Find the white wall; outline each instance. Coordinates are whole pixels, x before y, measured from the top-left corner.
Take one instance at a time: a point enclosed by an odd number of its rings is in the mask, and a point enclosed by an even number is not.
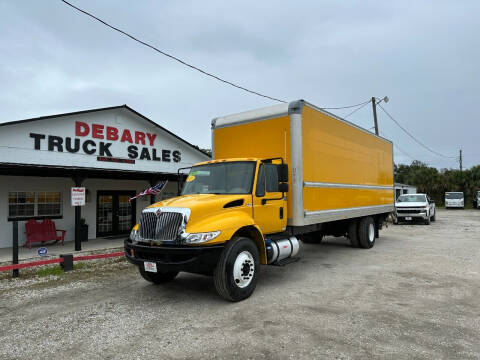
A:
[[[74,241],[74,228],[75,222],[74,215],[75,211],[70,202],[70,188],[75,185],[72,180],[67,178],[31,177],[11,176],[0,176],[0,248],[8,247],[12,247],[12,222],[8,222],[8,193],[12,191],[59,191],[62,193],[63,211],[63,218],[54,220],[58,229],[63,229],[67,231],[66,236],[66,241]],[[84,180],[83,185],[90,193],[90,199],[82,209],[82,216],[86,221],[89,226],[89,239],[96,238],[96,211],[97,191],[102,190],[129,190],[133,191],[137,194],[150,186],[149,181],[133,180],[93,179]],[[136,220],[138,221],[142,209],[150,204],[150,195],[136,200]],[[169,182],[166,187],[163,193],[158,196],[156,200],[160,200],[168,194],[176,194],[177,188],[177,182]],[[26,242],[25,233],[25,220],[19,223],[19,244],[22,245]]]

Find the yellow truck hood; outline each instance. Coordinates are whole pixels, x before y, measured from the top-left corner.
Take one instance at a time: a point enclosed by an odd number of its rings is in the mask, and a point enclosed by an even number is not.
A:
[[[187,208],[191,210],[191,214],[186,229],[187,233],[200,232],[204,232],[222,230],[231,226],[231,222],[226,219],[231,218],[236,213],[240,212],[244,216],[252,217],[252,196],[248,194],[246,195],[223,194],[219,195],[215,194],[193,194],[191,195],[185,195],[161,201],[151,205],[147,208],[164,207]]]

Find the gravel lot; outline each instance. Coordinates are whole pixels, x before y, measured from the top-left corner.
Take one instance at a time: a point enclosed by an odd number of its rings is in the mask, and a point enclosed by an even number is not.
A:
[[[211,278],[181,273],[173,283],[161,286],[151,285],[139,277],[135,267],[121,259],[100,261],[68,274],[0,280],[0,359],[95,359],[266,358],[270,359],[353,358],[385,358],[480,359],[480,210],[439,210],[436,222],[431,225],[392,225],[382,231],[375,247],[370,250],[352,249],[344,238],[329,238],[321,245],[304,245],[301,251],[301,260],[285,267],[263,266],[257,288],[252,297],[240,303],[228,303],[217,296]]]

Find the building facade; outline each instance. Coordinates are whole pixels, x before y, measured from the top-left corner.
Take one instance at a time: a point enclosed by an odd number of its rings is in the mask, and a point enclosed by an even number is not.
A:
[[[138,219],[141,211],[148,204],[177,194],[177,169],[188,167],[197,162],[210,159],[208,155],[189,143],[127,106],[118,106],[9,122],[0,124],[0,247],[12,247],[12,221],[19,221],[19,245],[25,243],[24,224],[30,219],[40,220],[45,218],[54,219],[57,228],[66,230],[66,241],[75,241],[76,249],[81,246],[79,224],[83,218],[88,226],[88,239],[100,237],[127,234]],[[145,189],[164,180],[169,181],[163,192],[155,199],[150,195],[132,201],[128,200]],[[73,207],[71,203],[71,187],[86,187],[85,206]]]
[[[394,184],[395,192],[395,199],[397,199],[400,195],[405,194],[410,194],[415,193],[417,192],[417,188],[418,187],[414,186],[400,183],[396,183]]]

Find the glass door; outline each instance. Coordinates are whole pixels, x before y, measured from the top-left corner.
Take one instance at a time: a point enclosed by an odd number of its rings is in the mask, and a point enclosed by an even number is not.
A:
[[[118,217],[117,215],[118,222],[118,232],[121,233],[130,232],[132,228],[132,204],[129,200],[133,195],[118,195]]]
[[[135,223],[135,201],[129,203],[129,199],[135,195],[135,191],[97,191],[97,236],[102,236],[122,234],[128,234]]]

